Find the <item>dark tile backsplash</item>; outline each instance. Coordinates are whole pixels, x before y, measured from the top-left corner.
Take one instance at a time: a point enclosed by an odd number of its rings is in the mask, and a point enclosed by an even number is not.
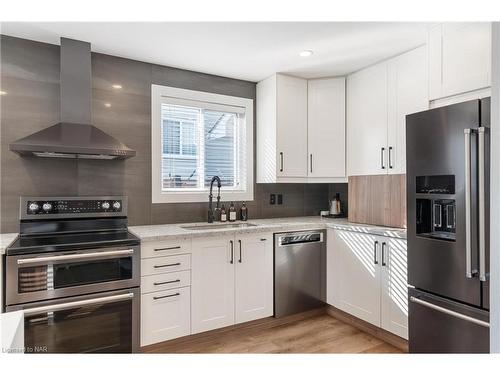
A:
[[[200,221],[206,220],[208,203],[151,204],[151,132],[150,101],[151,84],[159,84],[255,99],[256,87],[255,83],[140,62],[96,53],[92,53],[93,93],[92,114],[94,125],[109,133],[137,151],[136,157],[122,161],[70,160],[23,158],[8,150],[9,143],[17,139],[47,127],[59,121],[59,46],[30,41],[2,35],[0,40],[1,48],[1,88],[8,93],[1,97],[1,172],[0,233],[18,231],[19,195],[78,195],[123,194],[129,197],[129,225]],[[255,184],[253,201],[247,203],[250,218],[316,215],[323,209],[328,209],[329,201],[337,191],[341,193],[342,200],[347,204],[347,184]],[[269,205],[270,193],[283,194],[283,205]],[[112,84],[119,84],[123,87],[120,91],[112,88]],[[111,107],[105,107],[103,103],[110,103]]]

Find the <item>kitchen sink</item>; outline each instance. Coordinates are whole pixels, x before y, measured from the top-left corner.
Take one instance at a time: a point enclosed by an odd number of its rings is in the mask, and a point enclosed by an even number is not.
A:
[[[201,224],[191,225],[179,226],[183,229],[190,230],[211,230],[233,228],[243,228],[254,227],[258,226],[258,224],[246,223],[228,223],[226,224]]]

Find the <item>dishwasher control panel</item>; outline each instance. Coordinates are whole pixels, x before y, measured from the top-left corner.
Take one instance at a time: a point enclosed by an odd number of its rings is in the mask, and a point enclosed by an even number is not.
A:
[[[323,242],[323,232],[311,232],[309,233],[293,233],[280,235],[278,238],[278,245],[283,246],[295,244],[307,243],[314,242]]]

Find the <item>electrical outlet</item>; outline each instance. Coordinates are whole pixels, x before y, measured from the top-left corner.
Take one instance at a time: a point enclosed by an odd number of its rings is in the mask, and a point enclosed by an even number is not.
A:
[[[271,205],[275,205],[276,203],[276,194],[270,194],[270,199],[269,204]]]
[[[278,205],[282,205],[283,203],[283,196],[282,194],[278,194],[277,197],[277,203]]]

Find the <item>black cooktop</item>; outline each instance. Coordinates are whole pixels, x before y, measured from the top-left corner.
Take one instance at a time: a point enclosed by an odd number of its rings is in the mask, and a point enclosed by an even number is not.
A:
[[[53,252],[80,249],[117,246],[132,246],[139,245],[140,239],[129,232],[125,230],[115,231],[92,232],[86,233],[73,233],[42,235],[19,236],[6,250],[6,256],[33,253]]]

